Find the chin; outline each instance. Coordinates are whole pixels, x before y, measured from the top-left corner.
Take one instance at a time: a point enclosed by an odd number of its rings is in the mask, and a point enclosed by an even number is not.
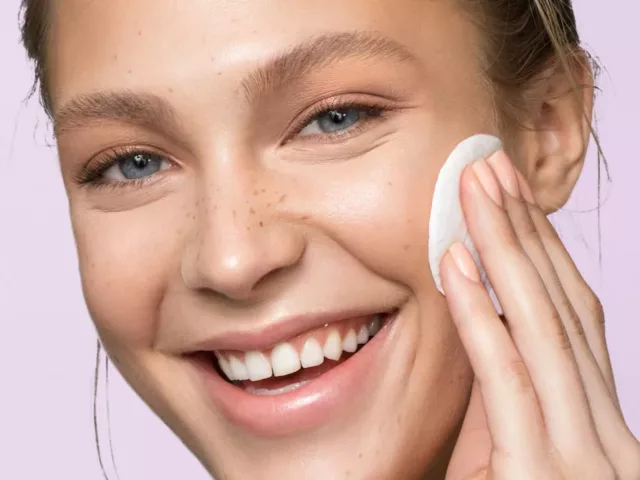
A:
[[[460,353],[457,337],[450,332],[432,332],[426,341],[415,307],[400,305],[386,311],[352,316],[325,324],[294,336],[284,348],[280,342],[267,351],[255,349],[268,336],[216,339],[216,344],[231,348],[208,349],[210,342],[200,345],[199,349],[149,367],[162,377],[155,392],[138,392],[144,397],[164,398],[148,403],[190,448],[215,478],[287,478],[324,479],[328,478],[401,479],[422,478],[425,467],[438,470],[443,458],[448,458],[450,439],[456,434],[465,409],[471,377],[467,362]],[[271,360],[271,375],[259,374],[260,363],[238,347],[243,345]],[[314,342],[321,346],[322,361]]]

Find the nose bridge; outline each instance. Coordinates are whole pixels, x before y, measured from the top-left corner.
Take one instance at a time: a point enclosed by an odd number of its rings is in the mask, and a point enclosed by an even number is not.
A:
[[[182,267],[183,280],[189,288],[212,291],[222,296],[238,300],[250,298],[261,281],[274,272],[290,267],[300,260],[305,247],[303,234],[296,227],[277,214],[276,205],[287,195],[282,191],[278,191],[273,181],[253,170],[245,169],[227,163],[225,168],[218,169],[210,178],[203,178],[201,183],[202,193],[199,198],[192,239],[185,252]]]

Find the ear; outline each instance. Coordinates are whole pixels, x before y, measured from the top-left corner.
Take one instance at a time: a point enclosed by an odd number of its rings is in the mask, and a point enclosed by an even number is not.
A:
[[[515,145],[516,151],[514,156],[520,169],[529,182],[538,203],[547,214],[553,213],[566,204],[582,171],[591,134],[591,125],[594,98],[593,73],[586,55],[581,53],[579,58],[570,60],[573,79],[566,72],[561,65],[554,65],[539,78],[527,93],[527,109],[524,127],[516,133]]]

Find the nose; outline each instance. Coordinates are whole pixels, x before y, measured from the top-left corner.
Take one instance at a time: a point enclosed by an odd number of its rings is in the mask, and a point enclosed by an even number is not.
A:
[[[269,277],[276,281],[279,273],[291,268],[300,262],[306,245],[304,233],[298,227],[275,212],[266,200],[263,206],[258,198],[249,206],[247,199],[255,187],[247,185],[243,188],[231,189],[227,187],[218,192],[208,205],[201,202],[195,222],[194,234],[183,256],[181,268],[182,278],[187,287],[194,290],[205,290],[236,301],[246,301],[257,295],[260,285],[267,283]]]

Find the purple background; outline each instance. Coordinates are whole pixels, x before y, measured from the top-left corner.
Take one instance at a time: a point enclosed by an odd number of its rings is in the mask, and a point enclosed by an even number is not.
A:
[[[95,333],[83,303],[65,197],[58,169],[50,126],[36,101],[24,102],[32,80],[31,69],[18,42],[18,0],[0,1],[0,58],[3,71],[0,82],[0,374],[0,477],[13,480],[46,478],[91,480],[101,478],[95,451],[92,426],[92,388],[95,353]],[[598,268],[597,188],[597,161],[592,150],[582,179],[567,209],[553,218],[580,268],[604,304],[608,322],[608,339],[623,409],[633,432],[640,437],[640,328],[637,306],[640,293],[640,266],[638,221],[640,162],[636,153],[640,106],[637,59],[639,3],[628,0],[574,0],[584,42],[605,67],[599,83],[603,91],[597,102],[600,135],[611,166],[613,182],[603,187],[602,230],[603,269]],[[208,476],[187,451],[130,390],[115,371],[110,384],[111,429],[120,479],[204,479]],[[100,405],[103,445],[108,446],[103,393]],[[112,473],[107,454],[107,469]]]

